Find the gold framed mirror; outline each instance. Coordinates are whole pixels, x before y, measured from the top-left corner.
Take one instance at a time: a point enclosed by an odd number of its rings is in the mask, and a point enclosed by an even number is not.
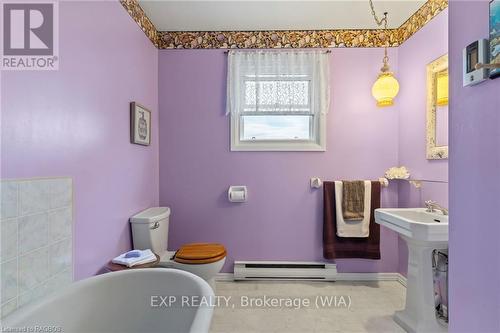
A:
[[[448,55],[446,54],[435,60],[427,65],[427,100],[426,123],[427,138],[426,153],[427,159],[448,159]]]

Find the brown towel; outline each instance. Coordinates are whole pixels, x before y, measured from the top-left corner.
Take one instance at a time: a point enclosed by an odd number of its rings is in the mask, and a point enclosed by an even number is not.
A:
[[[375,217],[374,210],[380,207],[380,181],[372,181],[371,186],[371,205],[370,228],[369,238],[343,238],[336,235],[335,182],[324,182],[323,188],[324,190],[324,210],[323,233],[323,254],[325,259],[350,258],[380,259],[380,225],[375,222]]]
[[[364,206],[365,186],[364,181],[342,181],[342,212],[344,220],[348,220],[352,221],[359,220],[363,220],[364,216]]]

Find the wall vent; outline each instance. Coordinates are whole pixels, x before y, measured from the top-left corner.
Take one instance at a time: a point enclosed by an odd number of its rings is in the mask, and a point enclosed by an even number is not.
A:
[[[319,262],[306,262],[284,261],[235,261],[234,266],[234,280],[312,280],[335,281],[337,276],[337,271],[336,264],[323,263]]]

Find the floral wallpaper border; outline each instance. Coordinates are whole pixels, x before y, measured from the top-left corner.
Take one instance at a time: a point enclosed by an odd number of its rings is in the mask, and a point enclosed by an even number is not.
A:
[[[155,46],[161,49],[195,49],[264,48],[324,48],[347,47],[382,47],[386,45],[393,47],[399,46],[448,6],[448,0],[429,0],[403,24],[398,28],[385,31],[381,29],[349,30],[323,30],[301,31],[219,31],[209,32],[157,31],[154,26],[140,6],[137,0],[119,0],[130,15],[138,24]]]
[[[399,34],[398,38],[401,44],[408,39],[442,11],[448,7],[448,0],[429,0],[404,23],[397,29]]]
[[[159,32],[160,38],[160,48],[165,49],[172,49],[177,48],[186,49],[243,48],[247,49],[252,48],[262,49],[273,48],[323,48],[346,47],[371,47],[384,46],[387,40],[390,46],[399,46],[398,33],[397,29],[392,29],[385,32],[382,30],[332,30],[310,31],[246,31],[234,32],[230,31],[208,32]]]
[[[159,48],[159,34],[156,28],[139,4],[137,0],[120,0],[120,2],[125,9],[132,18],[139,26],[145,34],[151,41],[155,47]]]

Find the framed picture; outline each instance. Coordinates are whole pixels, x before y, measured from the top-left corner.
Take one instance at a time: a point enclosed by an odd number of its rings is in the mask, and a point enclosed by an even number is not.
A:
[[[500,63],[500,0],[494,0],[490,2],[490,13],[489,28],[490,50],[490,63]],[[500,69],[491,69],[490,72],[490,78],[492,79],[500,76]]]
[[[130,102],[130,109],[131,131],[130,133],[131,143],[143,145],[149,146],[151,142],[151,112],[147,109],[139,104],[135,102]]]

